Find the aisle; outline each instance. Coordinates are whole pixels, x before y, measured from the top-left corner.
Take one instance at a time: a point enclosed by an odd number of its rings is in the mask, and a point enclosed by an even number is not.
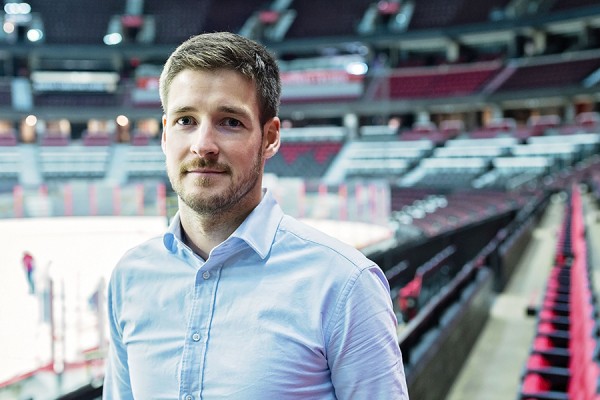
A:
[[[552,264],[555,252],[556,236],[562,220],[564,203],[561,199],[551,202],[542,218],[538,227],[534,230],[532,239],[524,254],[516,268],[515,273],[503,293],[499,294],[494,301],[489,319],[447,398],[451,400],[503,400],[516,398],[520,382],[520,377],[532,342],[535,325],[535,318],[526,316],[526,308],[534,296],[539,296],[543,293],[545,282]]]

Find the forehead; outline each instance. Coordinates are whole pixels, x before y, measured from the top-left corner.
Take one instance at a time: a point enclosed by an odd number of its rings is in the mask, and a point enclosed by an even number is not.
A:
[[[197,70],[185,69],[174,76],[169,89],[167,97],[169,109],[178,108],[184,103],[194,102],[203,103],[214,101],[232,101],[245,103],[250,106],[258,104],[257,98],[256,87],[254,81],[235,71],[228,69],[206,70]]]

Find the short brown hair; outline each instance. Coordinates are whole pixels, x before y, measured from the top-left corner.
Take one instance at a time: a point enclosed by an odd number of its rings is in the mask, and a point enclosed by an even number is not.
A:
[[[192,37],[181,44],[170,56],[166,62],[160,77],[160,96],[163,109],[166,113],[167,100],[171,83],[177,74],[184,70],[207,70],[228,69],[236,71],[255,83],[257,98],[260,109],[259,120],[263,123],[278,115],[281,91],[281,82],[277,63],[273,55],[262,45],[254,41],[239,35],[227,32],[203,33]]]

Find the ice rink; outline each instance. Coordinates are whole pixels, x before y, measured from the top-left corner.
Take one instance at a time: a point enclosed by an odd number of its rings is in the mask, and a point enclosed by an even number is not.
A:
[[[44,321],[42,297],[47,288],[45,276],[50,275],[54,281],[56,331],[60,335],[54,339],[60,343],[65,343],[64,352],[58,348],[59,355],[64,355],[68,362],[81,357],[80,352],[98,345],[97,314],[90,305],[90,298],[97,288],[101,279],[107,280],[114,265],[126,250],[148,238],[164,231],[166,224],[165,217],[67,217],[42,219],[16,219],[0,220],[0,266],[2,273],[0,288],[0,383],[50,363],[52,352],[49,320]],[[36,294],[30,294],[21,260],[24,251],[28,251],[36,258],[35,278]]]
[[[45,366],[52,360],[53,348],[56,358],[64,357],[66,363],[80,362],[85,351],[98,346],[100,341],[99,316],[105,309],[103,301],[98,312],[89,304],[102,279],[107,282],[113,267],[124,252],[139,243],[153,236],[163,234],[167,223],[165,217],[62,217],[58,218],[14,219],[0,220],[0,266],[2,273],[0,284],[0,386]],[[321,220],[304,220],[309,224],[358,248],[363,248],[390,238],[392,234],[388,228],[370,224]],[[29,251],[36,259],[36,293],[30,295],[22,262],[23,251]],[[51,326],[47,312],[47,276],[52,277],[54,294],[54,344],[51,340]]]

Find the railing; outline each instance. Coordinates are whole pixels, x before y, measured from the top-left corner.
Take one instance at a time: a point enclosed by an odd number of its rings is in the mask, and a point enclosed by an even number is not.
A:
[[[14,186],[11,192],[0,193],[0,218],[24,218],[47,217],[76,216],[166,216],[166,185],[162,183],[142,183],[122,185],[114,185],[98,182],[83,181],[57,184],[41,185],[35,188],[28,188],[18,185]]]

